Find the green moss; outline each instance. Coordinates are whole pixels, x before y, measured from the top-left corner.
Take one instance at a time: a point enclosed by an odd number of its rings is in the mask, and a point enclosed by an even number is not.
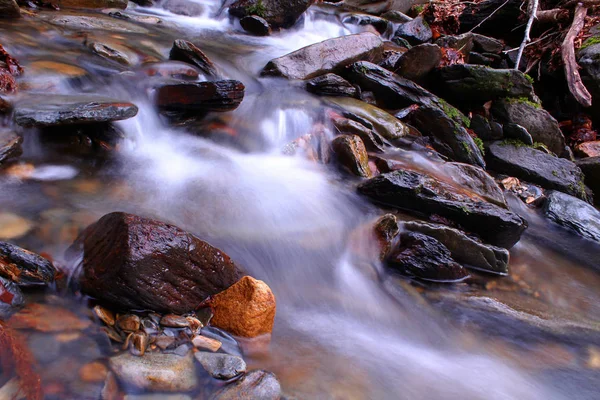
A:
[[[600,44],[600,36],[593,36],[584,41],[580,48],[580,50],[582,50],[588,47],[596,44]]]
[[[442,109],[447,116],[451,118],[458,123],[462,122],[465,127],[470,127],[470,120],[461,112],[456,108],[451,105],[444,100],[440,98],[439,104]]]
[[[262,1],[263,0],[257,0],[257,2],[247,8],[247,13],[250,15],[256,15],[260,17],[264,17],[265,15],[266,9]]]
[[[534,80],[530,75],[526,74],[524,74],[525,78],[527,79],[529,83],[533,85],[534,84]]]
[[[464,213],[468,215],[469,213],[470,215],[470,212],[468,208],[466,206],[462,205],[461,207],[460,205],[460,208]]]
[[[423,4],[419,4],[421,5],[414,5],[412,8],[412,12],[416,15],[420,14],[424,11],[425,5]]]
[[[485,153],[485,151],[483,141],[478,137],[473,138],[473,139],[475,143],[480,150],[483,156]]]
[[[553,176],[558,177],[558,172],[555,170],[553,170],[552,173]]]
[[[507,101],[512,104],[516,103],[527,104],[535,108],[540,109],[542,108],[541,105],[530,100],[526,97],[521,97],[517,98],[508,98]]]
[[[461,143],[464,149],[468,155],[470,155],[472,154],[472,150],[468,143],[465,141],[461,141]]]
[[[506,139],[501,142],[501,145],[505,146],[510,145],[517,147],[532,147],[528,145],[519,140],[513,139]]]

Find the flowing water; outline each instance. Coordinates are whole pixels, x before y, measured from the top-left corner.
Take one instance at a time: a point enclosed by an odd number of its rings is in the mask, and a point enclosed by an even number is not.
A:
[[[311,11],[297,28],[265,38],[248,37],[213,1],[204,0],[205,13],[198,17],[177,16],[159,7],[128,9],[129,16],[161,18],[163,24],[120,22],[118,26],[136,27],[141,32],[94,31],[71,25],[51,25],[30,17],[18,22],[0,22],[0,41],[25,67],[20,85],[45,97],[54,93],[95,92],[135,103],[140,109],[136,117],[117,123],[125,139],[105,158],[66,154],[51,146],[36,131],[27,129],[23,162],[34,167],[25,180],[8,173],[1,177],[0,212],[20,215],[29,225],[27,233],[15,235],[14,242],[50,256],[64,267],[63,254],[79,230],[105,213],[119,209],[173,223],[222,249],[254,276],[270,284],[277,298],[277,317],[269,353],[247,357],[251,367],[271,370],[278,376],[286,393],[297,398],[378,399],[598,399],[600,343],[600,303],[597,247],[563,232],[515,200],[510,205],[530,221],[530,230],[512,251],[510,278],[475,277],[476,285],[423,286],[388,274],[378,260],[373,238],[362,229],[383,213],[356,194],[352,180],[331,165],[318,164],[302,155],[288,156],[281,151],[289,143],[323,123],[324,104],[289,82],[258,78],[258,73],[268,60],[321,40],[356,32],[356,27],[345,26],[333,12]],[[115,71],[115,66],[95,57],[81,44],[84,38],[120,45],[141,63],[164,60],[175,38],[191,39],[206,51],[225,76],[244,82],[247,91],[241,106],[233,112],[210,116],[195,127],[172,127],[154,110],[151,82],[140,67]],[[404,159],[434,171],[439,165],[416,154],[403,155]],[[37,19],[50,19],[59,14],[44,10]],[[70,304],[82,304],[83,299],[67,297]]]

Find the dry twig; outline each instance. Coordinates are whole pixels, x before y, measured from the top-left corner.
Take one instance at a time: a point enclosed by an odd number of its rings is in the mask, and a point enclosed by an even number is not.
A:
[[[538,0],[529,0],[529,18],[525,30],[524,38],[519,48],[515,64],[515,69],[519,70],[520,63],[526,44],[531,41],[530,34],[531,29],[533,22],[536,18],[538,6]]]
[[[561,46],[561,52],[568,86],[570,91],[578,102],[585,107],[590,107],[592,104],[592,97],[582,81],[579,73],[575,56],[574,41],[584,26],[586,16],[588,11],[586,6],[582,3],[578,3],[575,9],[573,21],[571,26]]]

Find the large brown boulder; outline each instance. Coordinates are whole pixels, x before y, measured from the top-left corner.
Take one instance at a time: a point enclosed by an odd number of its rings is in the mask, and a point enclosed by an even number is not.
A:
[[[239,280],[243,274],[227,255],[218,249],[173,225],[121,212],[115,212],[103,216],[100,220],[86,228],[67,251],[67,258],[73,260],[82,255],[82,272],[79,283],[83,292],[122,308],[133,309],[147,309],[162,312],[184,313],[195,309],[208,297],[223,291]]]
[[[17,18],[21,16],[20,9],[16,1],[14,0],[0,0],[0,18]]]

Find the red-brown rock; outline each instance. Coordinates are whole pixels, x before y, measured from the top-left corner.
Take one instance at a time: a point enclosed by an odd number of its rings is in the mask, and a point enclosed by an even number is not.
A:
[[[83,253],[80,283],[83,292],[122,308],[133,309],[144,309],[181,314],[196,309],[207,297],[223,291],[238,281],[243,274],[225,253],[175,226],[130,214],[115,212],[106,215],[83,231],[67,252],[67,259],[75,260]]]
[[[576,146],[575,150],[576,154],[582,157],[596,157],[600,156],[600,141],[592,141],[586,142],[580,144]]]
[[[186,83],[165,85],[157,89],[157,104],[160,109],[164,111],[187,112],[230,111],[236,109],[243,99],[245,88],[241,82],[234,80],[224,80],[220,81]]]

